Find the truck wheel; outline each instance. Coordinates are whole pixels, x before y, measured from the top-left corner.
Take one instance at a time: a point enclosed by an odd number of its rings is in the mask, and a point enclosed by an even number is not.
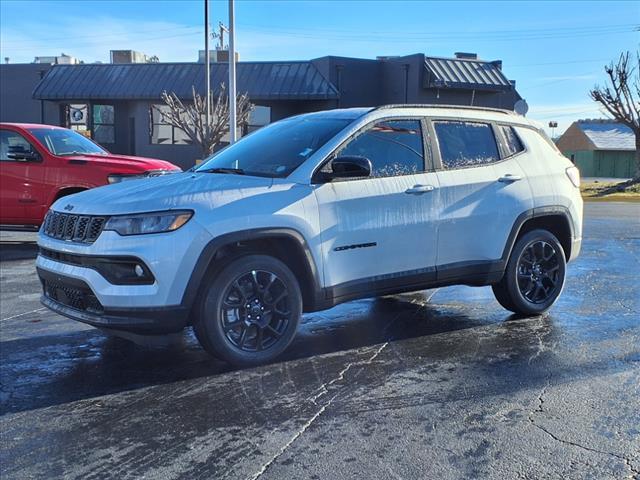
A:
[[[195,334],[203,348],[209,353],[234,365],[241,366],[257,365],[270,361],[282,353],[289,345],[296,333],[302,313],[302,296],[296,277],[284,263],[270,256],[253,254],[236,258],[207,280],[194,323]]]
[[[510,256],[504,276],[500,282],[492,286],[495,297],[504,308],[522,315],[535,315],[542,314],[551,307],[558,297],[563,289],[566,271],[566,261],[563,249],[556,237],[548,231],[539,229],[527,233],[517,241]]]

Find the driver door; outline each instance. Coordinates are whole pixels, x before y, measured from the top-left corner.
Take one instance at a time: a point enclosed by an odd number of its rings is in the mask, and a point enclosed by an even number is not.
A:
[[[38,192],[34,185],[32,175],[34,166],[38,167],[41,161],[41,156],[28,140],[19,133],[8,129],[0,129],[0,223],[18,225],[31,224],[35,221],[30,214],[34,206],[39,204]]]
[[[423,122],[419,119],[379,121],[365,128],[338,151],[335,156],[358,156],[368,158],[372,164],[372,175],[366,178],[337,179],[314,186],[319,212],[325,286],[331,289],[333,298],[391,289],[395,286],[421,282],[435,277],[436,237],[435,221],[438,199],[438,180],[435,173],[426,168],[423,129]]]

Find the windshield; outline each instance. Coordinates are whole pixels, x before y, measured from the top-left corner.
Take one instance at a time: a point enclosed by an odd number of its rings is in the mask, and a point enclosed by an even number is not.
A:
[[[84,136],[72,130],[60,129],[35,128],[29,130],[51,154],[60,156],[82,154],[107,155],[108,152]]]
[[[306,117],[302,116],[280,121],[264,127],[245,137],[215,154],[195,170],[199,172],[235,173],[258,176],[275,177],[286,177],[329,140],[350,123],[350,120],[340,119]]]

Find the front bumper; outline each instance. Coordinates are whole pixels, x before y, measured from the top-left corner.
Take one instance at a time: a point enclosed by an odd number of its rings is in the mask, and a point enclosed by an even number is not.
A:
[[[112,231],[103,231],[93,243],[88,245],[54,238],[40,233],[37,246],[51,254],[39,254],[36,260],[36,267],[42,270],[85,282],[105,308],[114,309],[162,309],[183,304],[188,285],[197,261],[203,249],[211,239],[211,235],[194,218],[181,228],[173,232],[147,235],[122,236]],[[143,283],[114,282],[95,262],[121,259],[125,258],[136,259],[148,270],[151,281]],[[79,258],[92,262],[75,261]]]
[[[142,334],[161,334],[174,333],[183,329],[189,323],[189,310],[186,306],[156,307],[145,308],[139,307],[121,308],[107,307],[103,306],[90,288],[84,281],[45,270],[37,267],[37,272],[43,286],[42,304],[53,311],[67,317],[96,327]]]

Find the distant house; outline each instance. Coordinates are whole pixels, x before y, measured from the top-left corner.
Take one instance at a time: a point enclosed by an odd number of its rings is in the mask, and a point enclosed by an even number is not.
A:
[[[574,162],[579,169],[583,177],[600,177],[631,178],[635,170],[635,156],[636,148],[635,137],[632,130],[628,127],[612,120],[601,119],[575,121],[557,141],[557,146],[563,154]]]
[[[0,65],[2,84],[0,91],[0,121],[38,122],[66,126],[83,132],[113,152],[166,159],[186,168],[192,166],[199,153],[182,131],[166,124],[157,112],[162,106],[162,91],[174,92],[185,101],[192,99],[192,89],[205,94],[205,68],[203,63],[156,63],[138,62],[138,52],[112,52],[112,64],[54,65]],[[479,59],[476,54],[457,52],[454,58],[429,57],[423,54],[365,59],[330,56],[304,61],[237,62],[237,84],[239,92],[246,92],[256,107],[243,131],[247,132],[271,122],[296,114],[327,109],[402,103],[474,105],[510,109],[521,99],[514,82],[503,73],[501,60],[488,61]],[[228,79],[228,63],[214,61],[210,68],[211,87],[215,92]]]

